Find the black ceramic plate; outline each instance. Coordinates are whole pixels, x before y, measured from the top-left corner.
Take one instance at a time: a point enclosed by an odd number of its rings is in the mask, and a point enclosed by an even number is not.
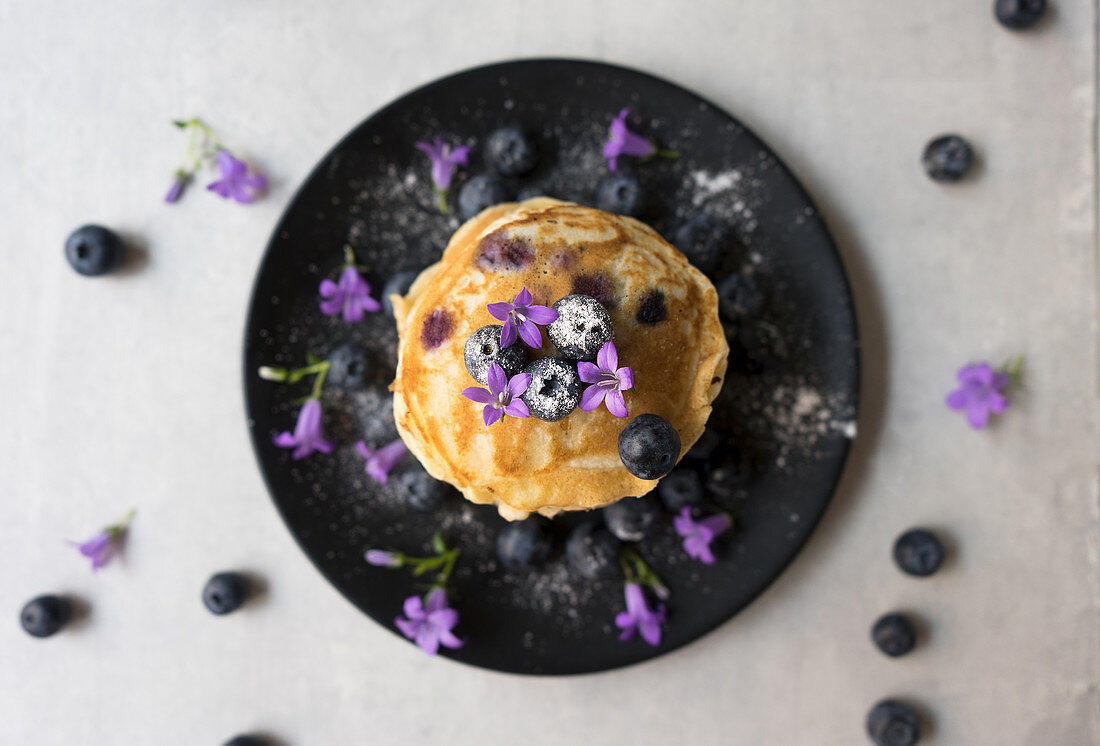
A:
[[[643,73],[600,63],[569,60],[527,60],[480,67],[436,81],[401,98],[366,120],[325,156],[295,196],[270,240],[254,289],[245,342],[244,365],[248,420],[261,468],[275,503],[298,543],[327,579],[359,608],[390,630],[415,582],[406,571],[369,567],[362,558],[368,546],[422,554],[437,529],[464,550],[449,592],[461,615],[466,647],[441,654],[478,666],[509,672],[559,674],[599,671],[645,660],[692,641],[733,616],[775,579],[803,545],[831,498],[855,430],[859,354],[852,302],[844,271],[828,231],[801,186],[768,147],[728,114],[680,87]],[[437,136],[474,146],[471,162],[455,184],[484,169],[480,150],[490,130],[517,121],[537,136],[542,158],[533,175],[509,182],[509,189],[592,204],[597,186],[609,173],[599,152],[612,116],[630,106],[632,127],[682,155],[643,163],[626,158],[621,169],[638,177],[648,195],[643,218],[665,236],[694,214],[705,213],[729,229],[727,267],[751,270],[769,300],[755,322],[729,326],[731,368],[711,421],[724,452],[739,448],[749,455],[753,477],[746,487],[711,501],[737,515],[737,530],[717,542],[718,563],[706,566],[684,556],[670,520],[638,549],[673,591],[662,644],[654,649],[638,639],[620,643],[612,620],[623,607],[621,575],[590,582],[572,573],[560,554],[540,572],[517,574],[504,571],[495,560],[494,538],[504,523],[491,507],[470,505],[455,493],[437,513],[418,514],[369,479],[352,444],[361,437],[375,447],[395,436],[386,386],[392,374],[396,341],[392,318],[381,312],[354,326],[318,313],[318,283],[338,270],[344,245],[353,247],[377,297],[388,275],[399,269],[419,270],[436,260],[459,219],[438,214],[428,179],[428,163],[413,143]],[[296,461],[271,443],[274,433],[291,428],[307,384],[289,387],[260,380],[254,373],[260,364],[303,365],[308,351],[323,356],[343,341],[361,344],[374,356],[372,387],[354,395],[325,391],[326,431],[339,442],[336,452]],[[596,516],[559,517],[553,524],[559,548],[570,526]]]

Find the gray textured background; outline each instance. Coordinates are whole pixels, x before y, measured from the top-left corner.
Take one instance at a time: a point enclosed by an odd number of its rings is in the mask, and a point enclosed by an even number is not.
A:
[[[511,3],[235,1],[5,0],[0,5],[0,221],[4,231],[0,286],[0,512],[0,613],[0,742],[27,744],[215,744],[248,727],[270,730],[291,746],[308,744],[523,743],[859,744],[866,709],[883,695],[912,696],[934,715],[933,744],[1043,745],[1100,743],[1095,198],[1096,6],[1084,0],[1059,0],[1040,30],[1015,35],[995,25],[987,1],[787,0]],[[298,181],[340,136],[381,104],[439,75],[482,62],[536,54],[590,57],[641,67],[697,90],[740,116],[784,157],[809,187],[838,238],[855,286],[865,344],[865,406],[851,466],[820,530],[789,571],[745,613],[698,643],[651,663],[611,674],[556,680],[517,679],[429,659],[363,617],[323,582],[291,540],[266,498],[243,427],[238,363],[248,288],[267,236]],[[273,178],[269,197],[246,209],[195,191],[171,209],[159,202],[182,143],[167,118],[199,113]],[[958,363],[1027,354],[1027,390],[993,429],[977,435],[941,404]],[[140,270],[97,282],[78,278],[60,258],[64,236],[86,220],[115,226],[146,249]],[[941,528],[959,548],[953,562],[935,578],[919,582],[901,577],[887,557],[897,532],[918,522]],[[86,623],[45,643],[25,637],[14,620],[24,599],[47,590],[81,593],[95,605]],[[960,131],[976,143],[982,166],[971,182],[947,188],[927,181],[916,162],[925,140],[944,130]],[[61,539],[79,537],[132,505],[140,508],[126,560],[93,577]],[[208,573],[228,566],[255,569],[271,583],[263,601],[225,619],[206,614],[197,595]],[[866,640],[873,617],[891,608],[911,609],[931,630],[921,649],[903,660],[886,660]]]

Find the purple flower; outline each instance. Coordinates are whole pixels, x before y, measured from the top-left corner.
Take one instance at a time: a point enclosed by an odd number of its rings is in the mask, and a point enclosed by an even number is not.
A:
[[[393,552],[382,550],[373,549],[366,551],[364,556],[367,563],[373,566],[384,567],[399,567],[403,565],[402,557]]]
[[[715,558],[710,547],[711,542],[730,527],[731,521],[727,515],[721,513],[709,516],[696,521],[691,517],[691,507],[684,507],[679,514],[674,517],[673,521],[676,532],[684,538],[683,545],[684,551],[691,557],[699,560],[705,564],[714,564]]]
[[[946,403],[953,410],[966,410],[967,422],[975,429],[982,429],[988,422],[990,413],[1001,413],[1007,408],[1008,402],[1002,392],[1007,388],[1011,380],[1008,373],[993,370],[988,362],[966,365],[957,372],[957,379],[960,385],[946,397]]]
[[[323,314],[331,316],[342,313],[344,320],[349,323],[360,322],[364,317],[366,312],[378,312],[381,308],[380,303],[370,296],[370,286],[362,277],[354,266],[349,265],[344,268],[337,283],[327,278],[320,283],[319,292],[323,299],[319,305]]]
[[[541,333],[537,326],[549,324],[558,318],[558,312],[551,308],[540,305],[531,305],[533,298],[525,286],[517,295],[512,303],[503,302],[488,304],[487,309],[494,318],[505,322],[501,334],[500,343],[501,349],[506,349],[516,341],[517,333],[531,348],[540,349],[542,345]]]
[[[661,638],[661,626],[664,622],[666,617],[666,609],[664,604],[659,604],[655,610],[649,609],[641,584],[630,582],[625,585],[625,595],[626,611],[620,612],[615,619],[615,623],[622,631],[619,638],[621,642],[631,639],[637,631],[647,643],[654,647],[660,644]]]
[[[586,388],[580,398],[579,408],[584,411],[592,411],[599,407],[601,402],[605,402],[609,412],[618,417],[627,417],[628,413],[622,392],[633,387],[633,373],[630,367],[618,367],[617,350],[612,340],[602,346],[597,355],[597,365],[583,361],[578,363],[578,373],[581,380],[592,385]]]
[[[104,565],[119,550],[124,539],[127,527],[135,511],[131,510],[121,521],[105,528],[83,542],[69,541],[71,545],[77,547],[80,553],[91,560],[91,568],[94,572]]]
[[[295,460],[300,460],[310,455],[315,451],[330,453],[334,447],[333,443],[325,440],[322,429],[322,409],[320,401],[313,397],[304,403],[299,413],[293,434],[285,431],[274,437],[274,445],[283,448],[294,448],[292,455]]]
[[[431,175],[436,191],[446,191],[450,186],[456,166],[467,164],[470,147],[464,146],[452,147],[439,138],[435,138],[432,144],[424,142],[416,142],[415,147],[427,154],[431,161]]]
[[[356,442],[356,448],[366,460],[366,471],[368,475],[382,485],[386,484],[388,473],[401,458],[407,453],[408,449],[400,438],[376,450],[368,449],[363,441]]]
[[[217,151],[216,160],[221,178],[208,185],[207,189],[225,198],[231,198],[242,204],[251,203],[258,192],[266,186],[266,178],[260,174],[249,174],[247,166],[244,162],[236,158],[225,149],[221,149]]]
[[[165,203],[174,203],[179,199],[186,185],[189,180],[190,176],[186,171],[180,170],[175,173],[173,181],[164,199]]]
[[[404,603],[404,617],[397,617],[394,624],[408,638],[429,655],[435,655],[440,645],[453,649],[462,647],[464,642],[456,637],[452,631],[459,621],[459,616],[457,611],[449,607],[445,591],[441,588],[433,588],[428,594],[424,602],[417,596],[407,598]]]
[[[527,418],[530,414],[527,406],[519,397],[526,391],[532,380],[531,375],[526,373],[517,374],[509,380],[499,364],[491,363],[487,373],[488,390],[480,387],[470,387],[462,391],[462,396],[476,402],[485,404],[483,411],[483,420],[486,426],[494,424],[506,414],[518,418]]]
[[[624,107],[610,125],[609,136],[603,148],[603,155],[608,161],[609,169],[613,172],[617,170],[617,158],[621,155],[649,157],[657,153],[657,147],[647,139],[629,130],[626,123],[626,119],[629,114],[629,109]]]

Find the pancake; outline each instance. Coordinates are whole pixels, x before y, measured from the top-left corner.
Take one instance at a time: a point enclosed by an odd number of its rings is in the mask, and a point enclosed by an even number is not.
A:
[[[725,374],[728,349],[718,315],[716,291],[710,281],[653,230],[636,220],[544,197],[490,207],[458,228],[439,261],[422,272],[405,296],[392,296],[399,335],[399,360],[393,385],[395,419],[401,437],[430,474],[455,486],[471,502],[495,504],[506,519],[521,519],[534,511],[550,517],[561,511],[590,509],[651,491],[658,481],[635,478],[623,465],[616,450],[619,433],[637,414],[652,413],[665,417],[679,433],[683,455],[702,433]],[[464,341],[481,326],[498,323],[486,310],[487,303],[512,300],[524,286],[534,295],[534,303],[549,306],[568,294],[584,294],[598,299],[611,315],[620,365],[633,368],[635,386],[624,393],[630,416],[617,418],[603,406],[589,413],[577,409],[557,422],[507,417],[488,427],[482,423],[481,406],[459,395],[465,387],[476,385],[464,366]],[[556,354],[543,329],[543,348],[530,351],[529,360]]]

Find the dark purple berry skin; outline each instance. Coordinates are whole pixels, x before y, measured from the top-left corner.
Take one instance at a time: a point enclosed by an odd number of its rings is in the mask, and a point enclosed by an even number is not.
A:
[[[347,391],[356,391],[362,389],[366,386],[366,376],[370,366],[367,352],[361,346],[350,344],[344,344],[333,349],[328,358],[329,368],[327,381],[338,388]]]
[[[650,495],[638,498],[625,497],[612,504],[605,506],[602,510],[605,523],[609,531],[618,539],[625,542],[633,542],[640,541],[656,532],[661,523],[662,515],[659,503]]]
[[[1045,12],[1047,4],[1046,0],[994,0],[994,14],[997,21],[1006,28],[1017,31],[1029,29],[1039,21]]]
[[[598,523],[590,521],[577,526],[570,534],[565,544],[565,556],[571,568],[586,578],[592,579],[609,574],[618,568],[619,539]]]
[[[125,255],[124,246],[119,236],[108,228],[96,225],[84,225],[74,231],[67,239],[65,245],[65,255],[72,268],[82,275],[90,277],[104,275],[112,272],[121,266]]]
[[[649,480],[658,479],[671,471],[679,458],[681,447],[680,435],[667,420],[657,415],[648,413],[639,415],[632,419],[620,433],[618,441],[618,450],[621,460],[628,471],[636,477]]]
[[[890,613],[881,617],[874,623],[871,633],[872,640],[878,649],[886,655],[892,657],[900,657],[912,651],[916,643],[916,634],[913,624],[906,616],[896,613]]]
[[[594,298],[608,310],[613,310],[617,305],[614,284],[607,276],[601,273],[592,273],[575,276],[572,287],[572,294],[583,295]]]
[[[678,513],[685,507],[694,507],[700,505],[704,498],[704,491],[702,482],[697,472],[688,468],[677,468],[661,479],[657,487],[657,494],[666,509],[671,513]]]
[[[654,289],[645,293],[640,300],[635,316],[637,322],[644,325],[655,325],[667,319],[667,310],[665,296],[662,291]]]
[[[642,212],[644,197],[641,186],[636,179],[630,176],[620,174],[609,177],[598,188],[596,198],[596,207],[601,210],[625,216],[636,217]]]
[[[920,726],[919,717],[912,707],[895,700],[883,700],[876,704],[868,714],[866,721],[867,732],[875,746],[915,746],[920,738]]]
[[[443,309],[436,309],[430,313],[423,323],[420,336],[420,342],[426,350],[436,349],[448,339],[453,329],[453,320],[450,313]]]
[[[468,220],[487,208],[508,200],[508,192],[504,185],[497,179],[486,174],[479,174],[471,178],[463,184],[458,193],[457,201],[459,214],[463,220]]]
[[[961,136],[948,134],[936,138],[929,142],[922,154],[922,164],[929,177],[938,182],[945,183],[958,182],[969,172],[974,160],[974,151],[970,144]]]
[[[49,637],[61,630],[69,620],[72,614],[71,605],[68,599],[53,595],[43,595],[35,598],[25,604],[20,613],[20,622],[23,629],[32,636],[39,638]]]
[[[216,615],[225,615],[237,610],[244,602],[249,594],[249,583],[243,575],[235,572],[224,572],[213,575],[207,582],[203,589],[202,596],[203,603],[210,612]]]
[[[486,140],[486,155],[490,164],[499,173],[506,176],[516,176],[528,173],[534,169],[538,161],[538,151],[535,142],[523,128],[517,125],[510,125],[494,130]]]
[[[676,228],[672,235],[672,242],[687,258],[691,263],[707,275],[717,270],[729,245],[730,235],[728,227],[722,224],[705,214],[698,214]]]
[[[534,569],[544,564],[549,559],[553,544],[552,535],[545,523],[536,517],[510,523],[498,534],[496,545],[498,559],[509,571],[524,571]]]
[[[901,570],[910,575],[918,577],[926,577],[935,573],[941,565],[945,557],[945,549],[939,539],[932,532],[922,529],[912,529],[902,534],[896,541],[893,551],[895,561]]]
[[[271,742],[261,736],[251,735],[239,735],[224,744],[224,746],[271,746]]]

